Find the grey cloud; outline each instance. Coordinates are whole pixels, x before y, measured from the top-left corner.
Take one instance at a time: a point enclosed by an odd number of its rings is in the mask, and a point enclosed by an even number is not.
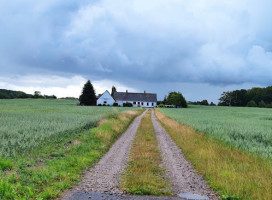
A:
[[[1,59],[0,63],[1,73],[31,73],[36,70],[49,72],[79,74],[104,79],[117,80],[128,84],[137,81],[159,83],[167,82],[224,85],[251,83],[266,85],[271,84],[272,64],[272,48],[270,20],[272,16],[270,9],[272,5],[271,1],[265,0],[260,4],[258,0],[237,2],[233,0],[213,1],[164,1],[114,1],[105,0],[92,2],[71,0],[67,1],[51,1],[42,2],[31,0],[26,2],[16,1],[3,1],[0,5],[0,11],[1,15],[0,24],[2,30],[0,34],[0,55]]]

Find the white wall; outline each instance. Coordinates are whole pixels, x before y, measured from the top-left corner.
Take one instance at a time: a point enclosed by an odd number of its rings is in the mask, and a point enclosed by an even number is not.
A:
[[[154,102],[140,102],[140,107],[148,107],[154,107],[158,105],[156,104],[158,103]],[[117,101],[118,105],[123,106],[123,103],[129,102],[130,103],[134,106],[132,107],[138,107],[138,101],[136,101],[136,105],[133,105],[133,101],[123,101],[125,102],[121,101]],[[149,103],[149,105],[146,104]],[[152,105],[152,103],[153,103],[153,106]],[[143,103],[143,105],[141,104]]]
[[[102,95],[97,101],[97,105],[101,104],[101,105],[105,104],[106,105],[110,105],[112,106],[115,101],[112,97],[108,91],[105,91]]]

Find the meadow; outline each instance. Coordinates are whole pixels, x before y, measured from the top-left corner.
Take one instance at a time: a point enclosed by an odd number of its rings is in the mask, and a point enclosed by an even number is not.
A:
[[[227,144],[252,153],[266,157],[272,158],[272,114],[271,109],[261,108],[230,107],[226,107],[196,106],[190,105],[188,109],[165,109],[167,108],[159,109],[167,116],[176,120],[182,124],[192,126],[196,131],[203,132]]]
[[[88,107],[76,106],[77,101],[73,100],[43,100],[33,99],[31,100],[0,100],[0,155],[4,155],[6,157],[13,157],[19,154],[25,153],[42,145],[46,145],[51,142],[55,143],[60,142],[66,137],[77,131],[94,127],[99,120],[111,114],[126,110],[132,110],[127,108],[99,107]]]

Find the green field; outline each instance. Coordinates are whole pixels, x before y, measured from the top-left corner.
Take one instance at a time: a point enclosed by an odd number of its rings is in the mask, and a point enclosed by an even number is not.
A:
[[[98,107],[88,107],[76,106],[77,101],[72,100],[38,100],[35,99],[31,100],[0,100],[0,155],[11,156],[27,152],[28,150],[32,150],[48,142],[60,142],[63,138],[83,129],[94,127],[101,118],[113,113],[117,113],[121,111],[128,110],[128,108]]]
[[[199,106],[189,106],[189,109],[168,109],[164,108],[160,110],[169,117],[178,121],[183,124],[191,126],[196,130],[207,134],[226,143],[244,150],[266,157],[272,158],[272,109],[258,108],[232,107],[221,107]]]
[[[90,167],[102,157],[108,150],[114,142],[127,128],[132,121],[140,112],[120,112],[133,109],[134,108],[104,107],[92,107],[76,106],[76,101],[62,100],[0,100],[0,199],[6,200],[21,199],[38,199],[40,200],[56,198],[64,191],[80,181],[81,175],[84,169]],[[105,119],[99,127],[95,127],[102,118]]]

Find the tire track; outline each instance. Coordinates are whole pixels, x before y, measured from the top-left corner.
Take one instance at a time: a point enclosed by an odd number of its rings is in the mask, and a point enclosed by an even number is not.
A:
[[[139,116],[138,116],[124,133],[120,137],[113,145],[110,149],[101,159],[95,166],[94,168],[90,169],[84,177],[82,182],[71,191],[62,198],[64,200],[71,200],[75,198],[75,194],[80,194],[80,192],[104,192],[112,194],[123,194],[123,191],[118,188],[120,175],[125,168],[127,163],[129,151],[132,144],[141,120],[144,115],[145,115],[146,111]]]
[[[174,194],[185,193],[191,193],[208,196],[210,199],[214,200],[218,199],[214,192],[208,187],[206,183],[203,179],[201,175],[196,172],[193,167],[185,158],[183,154],[164,129],[157,120],[154,113],[154,111],[152,108],[152,120],[153,124],[156,134],[160,149],[164,167],[166,168],[166,175],[172,185],[172,189]]]

